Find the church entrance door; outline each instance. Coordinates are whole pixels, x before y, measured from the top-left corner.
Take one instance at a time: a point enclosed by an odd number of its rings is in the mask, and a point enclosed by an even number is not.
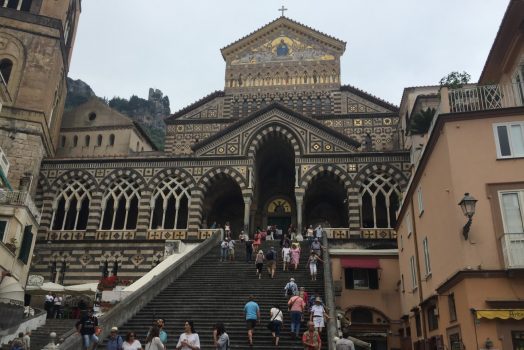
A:
[[[222,174],[212,179],[212,185],[207,189],[204,200],[204,218],[209,228],[215,223],[224,229],[226,222],[230,223],[234,238],[239,236],[238,235],[243,228],[243,219],[244,203],[239,185],[230,177]]]
[[[263,143],[256,153],[255,170],[255,179],[256,177],[255,189],[254,206],[256,210],[253,223],[255,228],[265,228],[272,223],[278,224],[279,228],[286,232],[290,224],[296,224],[296,206],[294,198],[295,170],[295,158],[292,146],[286,138],[279,134],[269,134],[265,139]]]

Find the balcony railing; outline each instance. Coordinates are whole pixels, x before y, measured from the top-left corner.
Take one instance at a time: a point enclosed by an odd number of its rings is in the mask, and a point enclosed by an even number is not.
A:
[[[34,203],[29,193],[20,191],[8,191],[0,189],[0,204],[8,205],[21,206],[25,206],[29,211],[38,223],[40,223],[41,216],[40,212]]]
[[[501,238],[501,244],[506,268],[509,269],[524,268],[524,233],[505,233]]]
[[[450,112],[463,112],[489,110],[504,108],[524,106],[524,84],[517,84],[484,85],[448,90]]]
[[[362,239],[381,240],[386,239],[392,240],[396,240],[397,235],[395,230],[387,228],[382,229],[378,228],[360,228],[360,235],[354,234],[350,235],[350,228],[324,228],[324,231],[329,239]]]

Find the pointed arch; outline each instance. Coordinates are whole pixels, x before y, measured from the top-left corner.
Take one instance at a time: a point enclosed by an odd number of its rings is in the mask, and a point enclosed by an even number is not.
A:
[[[86,229],[89,216],[89,211],[92,198],[91,190],[86,182],[81,179],[71,179],[71,181],[67,182],[55,198],[52,205],[53,212],[50,226],[52,230],[84,230]]]
[[[277,122],[273,122],[262,126],[257,130],[252,133],[252,135],[245,145],[245,149],[243,153],[249,157],[254,159],[257,151],[268,138],[275,135],[289,142],[293,149],[296,158],[297,157],[304,153],[304,147],[299,136],[294,131],[283,124]]]
[[[241,190],[248,188],[246,178],[235,169],[230,167],[216,167],[209,170],[201,177],[196,185],[204,194],[210,188],[213,183],[215,178],[226,177],[230,178],[237,183]]]
[[[318,178],[326,175],[331,177],[335,179],[343,185],[346,190],[349,190],[351,186],[351,180],[347,172],[343,169],[336,165],[332,164],[321,164],[309,169],[306,173],[302,175],[300,187],[306,192],[310,185]]]

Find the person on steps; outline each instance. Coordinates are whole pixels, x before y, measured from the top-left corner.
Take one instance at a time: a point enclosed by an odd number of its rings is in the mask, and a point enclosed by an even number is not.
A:
[[[265,257],[262,250],[259,250],[259,251],[255,258],[255,264],[258,278],[260,279],[262,278],[263,264]]]
[[[107,341],[106,348],[106,350],[122,350],[123,344],[123,339],[118,333],[118,328],[114,326],[111,329],[110,335]]]
[[[214,325],[213,330],[213,339],[216,350],[228,350],[230,347],[230,341],[229,336],[226,331],[223,323],[218,323]]]
[[[298,338],[300,334],[300,325],[305,304],[303,299],[300,296],[296,295],[289,299],[288,304],[288,308],[290,312],[291,324],[291,334],[293,338]]]
[[[159,337],[162,342],[165,345],[163,346],[167,346],[167,340],[168,338],[167,333],[165,330],[165,323],[164,319],[158,319],[157,321],[157,325],[159,329]]]
[[[222,262],[227,260],[228,252],[229,248],[228,239],[226,238],[223,239],[220,245],[220,253],[221,251],[220,257],[220,261]]]
[[[292,276],[289,281],[284,288],[285,292],[285,296],[286,296],[288,300],[293,296],[298,294],[298,287],[296,283],[294,278]]]
[[[319,334],[321,333],[323,328],[324,328],[324,318],[329,319],[329,315],[327,314],[320,298],[318,296],[315,300],[315,304],[311,307],[310,317],[310,321],[314,323],[314,326],[316,330],[317,330]]]
[[[276,263],[277,255],[273,246],[271,246],[270,249],[266,255],[268,276],[269,275],[273,280],[276,270]]]
[[[159,331],[160,331],[157,325],[154,325],[149,332],[147,337],[145,341],[145,350],[165,350],[165,346],[164,345],[161,341],[159,337]]]
[[[299,264],[300,256],[301,252],[300,245],[296,243],[295,242],[292,246],[290,251],[291,255],[291,264],[292,266],[293,264],[295,272],[297,269]]]
[[[228,244],[228,254],[230,262],[235,260],[235,244],[236,244],[235,240],[231,239],[229,239]]]
[[[253,333],[255,328],[257,324],[260,320],[260,309],[258,305],[254,300],[255,299],[253,295],[249,295],[249,301],[245,304],[244,308],[244,312],[248,331],[248,342],[251,347],[253,344]]]
[[[246,237],[245,246],[246,262],[250,263],[252,259],[253,251],[253,241],[248,237]]]
[[[309,267],[311,278],[312,281],[316,281],[317,271],[317,261],[323,262],[315,253],[314,251],[311,251],[306,267]]]
[[[125,341],[123,342],[122,349],[125,350],[142,350],[142,346],[139,340],[137,339],[136,338],[136,334],[133,332],[128,332]]]
[[[178,350],[200,350],[200,342],[198,333],[196,333],[194,326],[193,321],[187,319],[184,323],[184,332],[180,336],[176,348]]]
[[[280,333],[282,328],[283,320],[283,314],[279,306],[280,305],[275,305],[271,308],[270,313],[270,318],[272,325],[272,331],[271,331],[273,339],[273,343],[277,349],[279,345],[279,343]]]
[[[82,349],[84,350],[88,349],[92,344],[92,350],[96,350],[98,343],[98,338],[95,334],[96,329],[98,326],[98,319],[93,314],[93,310],[89,309],[87,315],[83,317],[76,323],[76,327],[77,331],[82,337],[82,345],[83,343]]]
[[[283,265],[283,271],[287,271],[289,266],[291,262],[291,250],[289,246],[284,245],[281,250]]]
[[[308,329],[304,333],[302,337],[302,342],[304,346],[304,350],[320,350],[321,348],[321,340],[320,335],[315,329],[314,323],[310,321],[309,323],[308,321]]]

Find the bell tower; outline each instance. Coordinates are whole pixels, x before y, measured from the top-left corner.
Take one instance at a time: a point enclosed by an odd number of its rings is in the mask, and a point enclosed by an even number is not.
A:
[[[56,148],[67,89],[66,82],[81,6],[81,0],[0,0],[0,120],[0,147],[9,162],[8,174],[4,174],[13,189],[18,189],[22,179],[24,190],[34,193],[36,181],[27,182],[27,178],[37,178],[42,158],[53,156]]]

